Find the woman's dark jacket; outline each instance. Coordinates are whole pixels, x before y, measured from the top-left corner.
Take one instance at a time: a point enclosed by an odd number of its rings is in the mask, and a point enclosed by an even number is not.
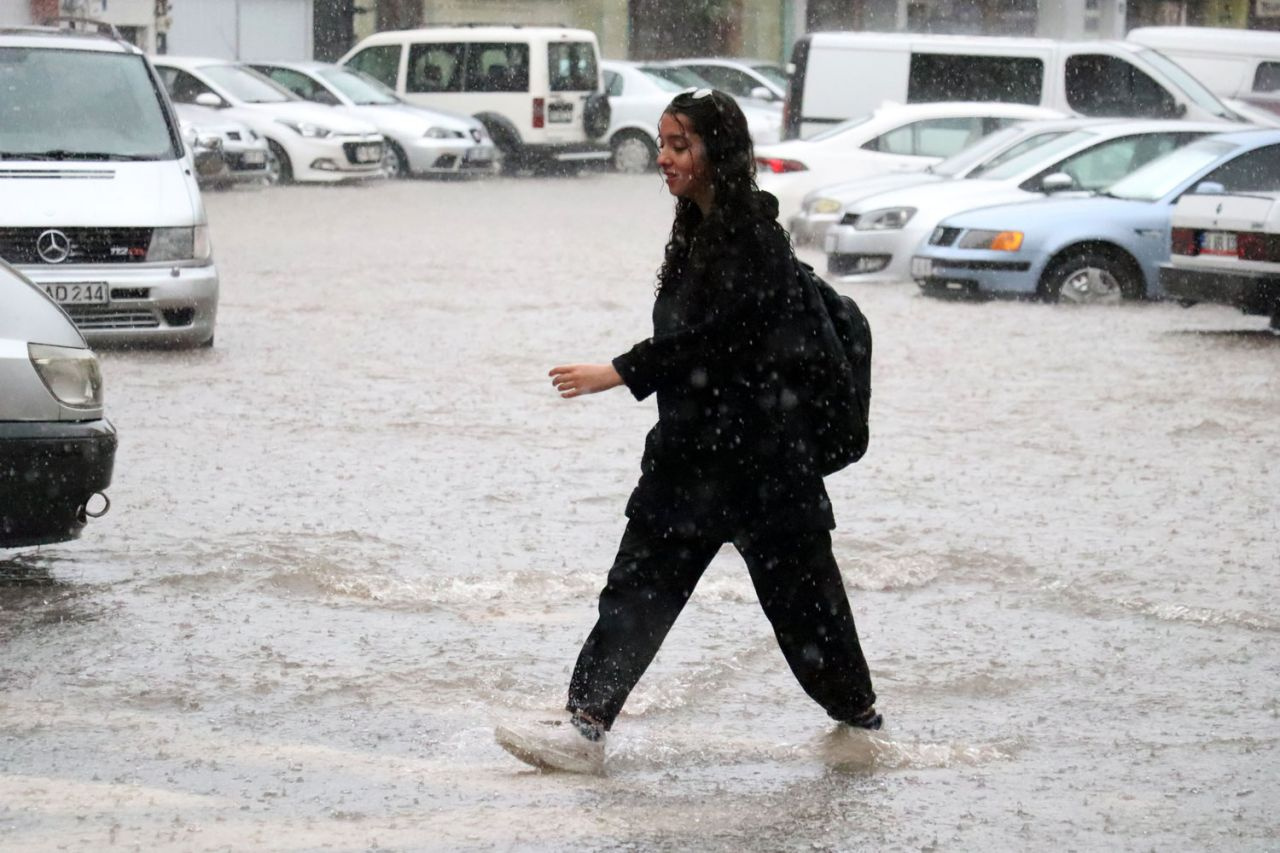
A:
[[[806,340],[803,291],[797,278],[789,238],[775,220],[778,205],[771,195],[759,193],[760,214],[740,223],[704,223],[694,234],[684,274],[661,288],[653,309],[654,335],[613,360],[613,365],[638,401],[656,392],[659,420],[647,436],[640,480],[627,506],[628,517],[679,535],[732,538],[735,534],[764,527],[781,530],[831,529],[835,526],[828,496],[814,462],[810,430],[800,404],[804,383],[797,379],[811,343]]]

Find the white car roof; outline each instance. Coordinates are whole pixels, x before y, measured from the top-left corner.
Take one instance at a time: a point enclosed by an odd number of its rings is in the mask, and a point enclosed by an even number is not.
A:
[[[396,43],[412,40],[456,41],[512,40],[513,34],[518,34],[523,39],[556,40],[575,40],[596,41],[596,35],[592,30],[558,27],[510,25],[458,26],[445,26],[388,31],[373,34],[360,41],[357,47],[379,44]]]
[[[873,110],[872,115],[874,119],[903,120],[912,120],[926,118],[941,118],[957,116],[984,115],[999,117],[1038,119],[1065,118],[1060,111],[1037,106],[993,101],[989,102],[946,102],[902,104],[886,102]]]
[[[164,55],[151,58],[154,65],[165,65],[187,70],[191,70],[210,65],[241,65],[241,61],[210,57],[199,57]]]
[[[45,49],[90,51],[129,54],[143,54],[136,46],[107,35],[81,31],[72,31],[51,27],[28,26],[12,27],[0,27],[0,45],[8,47],[25,47]]]

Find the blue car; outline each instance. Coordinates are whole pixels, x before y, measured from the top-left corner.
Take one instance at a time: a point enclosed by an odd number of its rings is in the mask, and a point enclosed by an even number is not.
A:
[[[946,218],[917,249],[911,264],[911,276],[926,294],[958,296],[1009,296],[1057,301],[1113,303],[1122,299],[1163,298],[1158,267],[1170,258],[1170,215],[1178,197],[1201,186],[1214,192],[1280,191],[1280,130],[1262,129],[1219,134],[1198,140],[1149,163],[1096,196],[1081,198],[1046,199],[976,209]]]

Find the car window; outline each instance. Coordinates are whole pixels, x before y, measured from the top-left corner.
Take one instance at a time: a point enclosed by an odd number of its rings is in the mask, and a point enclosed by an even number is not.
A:
[[[1106,189],[1109,194],[1118,197],[1146,201],[1155,201],[1164,197],[1198,172],[1240,146],[1227,140],[1202,139],[1177,149],[1165,156],[1149,163]]]
[[[141,56],[90,51],[54,50],[19,47],[0,47],[0,142],[0,157],[58,151],[67,159],[173,159],[180,156],[163,109],[161,97]]]
[[[1046,131],[1029,137],[986,159],[966,173],[961,167],[968,163],[967,155],[975,146],[934,167],[932,171],[937,174],[952,175],[964,174],[965,177],[973,178],[984,177],[986,173],[1043,145],[1047,144],[1064,135],[1066,131]],[[953,162],[957,163],[944,171],[944,167]]]
[[[1273,145],[1249,151],[1220,166],[1208,175],[1203,180],[1222,184],[1228,193],[1247,192],[1267,192],[1280,191],[1280,145]]]
[[[781,89],[786,90],[789,85],[789,78],[784,69],[776,65],[766,63],[751,65],[754,71],[774,84]]]
[[[952,117],[917,121],[895,129],[866,143],[863,148],[893,154],[934,157],[949,157],[983,137],[983,119],[979,117]]]
[[[399,103],[400,99],[392,90],[379,81],[360,72],[344,67],[321,68],[317,73],[325,82],[359,105],[382,105]]]
[[[567,91],[596,91],[598,74],[594,46],[589,42],[559,42],[548,45],[548,67],[550,90],[554,92]]]
[[[649,74],[655,75],[676,84],[678,90],[706,87],[711,85],[709,81],[701,77],[690,69],[676,66],[646,66],[642,70]]]
[[[749,97],[753,88],[761,87],[761,83],[745,72],[731,67],[712,65],[701,65],[693,64],[688,67],[711,84],[715,88],[737,97]]]
[[[278,103],[293,100],[294,96],[285,89],[257,72],[241,66],[228,64],[202,66],[199,70],[202,74],[236,98],[247,103]]]
[[[1268,93],[1280,90],[1280,62],[1261,62],[1256,70],[1252,87],[1253,92]]]
[[[1032,57],[996,57],[976,55],[913,53],[911,57],[907,98],[908,102],[985,101],[1037,104],[1041,102],[1044,74],[1043,61]]]
[[[1238,119],[1231,110],[1199,80],[1180,65],[1156,50],[1145,49],[1138,52],[1143,60],[1155,68],[1182,90],[1191,100],[1211,114],[1231,120]]]
[[[625,85],[622,75],[616,72],[609,70],[604,70],[602,73],[606,94],[612,97],[622,95],[624,91]]]
[[[379,45],[366,48],[357,53],[345,65],[366,74],[393,89],[396,87],[401,53],[401,45]]]
[[[462,62],[466,46],[460,43],[417,43],[410,47],[405,89],[413,93],[458,92],[462,90]]]
[[[1078,189],[1097,191],[1109,186],[1149,162],[1172,151],[1196,136],[1177,133],[1151,133],[1109,140],[1073,155],[1049,167],[1022,185],[1023,189],[1038,191],[1043,178],[1051,174],[1064,173],[1072,177]]]
[[[471,92],[527,92],[529,88],[529,46],[523,43],[474,43],[467,46],[465,90]]]
[[[324,89],[308,76],[293,70],[278,67],[266,66],[266,67],[258,69],[279,84],[305,100],[316,101],[319,97],[316,91]]]
[[[187,72],[169,67],[159,67],[157,71],[172,100],[177,103],[195,104],[197,96],[204,93],[215,94],[211,88]]]
[[[677,83],[669,76],[663,74],[651,69],[643,68],[639,69],[646,79],[650,81],[662,91],[676,93],[686,90],[688,86]],[[693,76],[691,72],[689,76]]]
[[[818,142],[834,138],[851,131],[861,125],[866,123],[872,119],[873,115],[863,115],[848,119],[809,138],[809,142]]]
[[[1010,180],[1039,170],[1042,163],[1053,162],[1052,158],[1087,142],[1096,137],[1096,133],[1088,131],[1075,131],[1057,136],[1041,145],[1029,149],[1016,156],[1007,157],[999,164],[987,166],[981,177],[992,180]]]
[[[1078,54],[1068,58],[1065,69],[1066,96],[1070,107],[1083,115],[1105,117],[1171,117],[1175,115],[1176,102],[1166,90],[1148,75],[1130,63],[1118,57],[1101,54]]]

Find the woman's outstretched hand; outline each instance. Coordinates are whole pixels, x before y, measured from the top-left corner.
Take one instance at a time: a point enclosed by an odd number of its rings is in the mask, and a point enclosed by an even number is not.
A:
[[[563,398],[568,398],[605,391],[623,384],[622,379],[612,364],[572,364],[553,367],[549,373],[552,383]]]

